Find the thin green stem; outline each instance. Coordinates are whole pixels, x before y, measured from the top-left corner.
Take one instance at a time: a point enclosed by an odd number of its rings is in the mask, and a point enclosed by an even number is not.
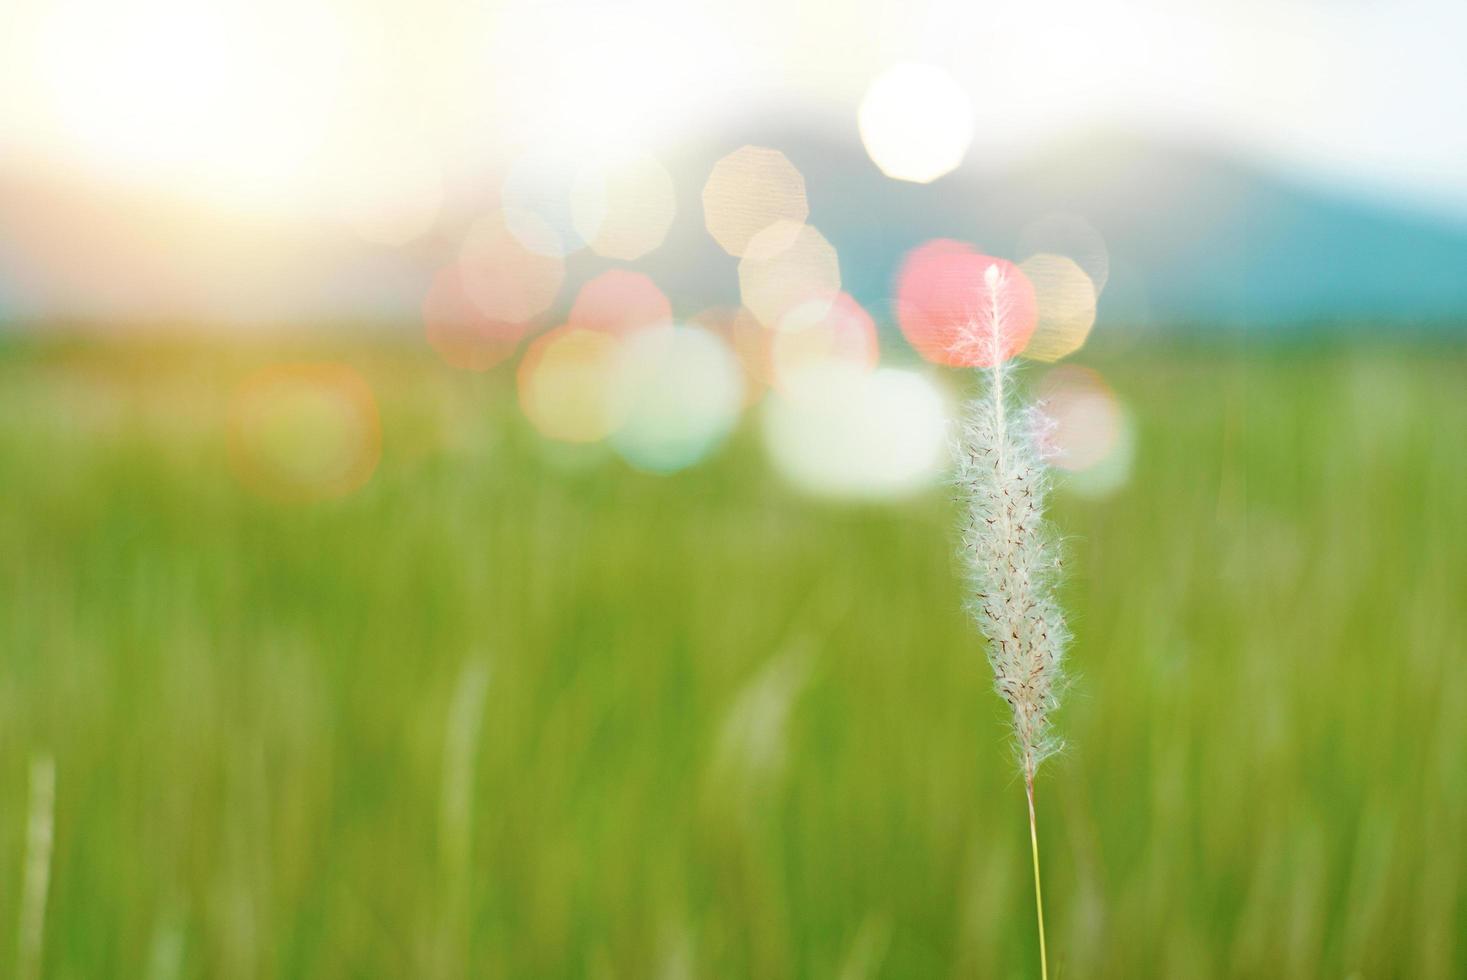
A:
[[[1047,959],[1039,859],[1032,773],[1026,773],[1025,784],[1027,798],[1033,865],[1040,956],[1041,960],[1041,980],[1047,980]]]

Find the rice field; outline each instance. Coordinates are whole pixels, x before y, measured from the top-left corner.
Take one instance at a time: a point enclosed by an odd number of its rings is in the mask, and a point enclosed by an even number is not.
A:
[[[1037,976],[1025,806],[1000,703],[963,604],[953,548],[954,507],[942,487],[897,504],[836,504],[795,494],[768,465],[750,420],[707,463],[670,477],[637,473],[611,455],[547,449],[515,410],[512,370],[458,374],[417,348],[330,340],[276,344],[10,342],[0,360],[0,975],[58,978],[936,978]],[[1055,977],[1457,977],[1467,966],[1467,349],[1336,341],[1310,347],[1235,341],[1139,347],[1089,356],[1125,400],[1137,428],[1131,480],[1104,500],[1059,493],[1053,517],[1069,536],[1073,688],[1058,723],[1069,747],[1043,769],[1037,788],[1051,968]],[[249,372],[278,359],[346,362],[371,384],[381,413],[381,462],[363,487],[337,500],[286,503],[255,492],[230,463],[227,400]],[[46,767],[54,765],[54,807],[45,806]]]

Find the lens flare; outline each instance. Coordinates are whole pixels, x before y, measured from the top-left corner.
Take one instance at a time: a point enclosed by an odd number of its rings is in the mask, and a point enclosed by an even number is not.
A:
[[[519,365],[517,375],[518,394],[522,411],[535,429],[548,438],[571,443],[598,442],[616,429],[618,421],[612,413],[609,397],[611,370],[621,343],[619,338],[608,332],[567,324],[543,334],[532,343]]]
[[[50,132],[63,156],[105,182],[119,180],[186,197],[202,197],[228,206],[287,211],[312,198],[326,135],[339,123],[350,28],[345,9],[320,4],[197,2],[190,0],[139,0],[126,4],[57,0],[45,3],[6,2],[0,36],[0,63],[5,65],[3,108],[7,166],[13,164],[26,136]],[[23,104],[29,112],[19,118],[12,113]],[[43,125],[31,134],[27,119]],[[30,84],[16,85],[29,74]]]
[[[579,171],[571,190],[572,215],[577,232],[598,255],[628,261],[639,259],[661,245],[674,218],[676,207],[673,178],[656,159],[645,153],[604,161]]]
[[[247,378],[234,393],[228,415],[228,453],[235,474],[246,487],[272,500],[298,502],[339,498],[363,486],[374,472],[380,456],[380,429],[377,407],[371,388],[355,370],[341,364],[286,364],[269,367]]]
[[[872,161],[890,178],[926,184],[950,172],[961,163],[973,139],[974,109],[966,93],[944,70],[928,65],[906,63],[893,66],[871,83],[860,105],[858,121],[861,138]]]
[[[841,281],[838,257],[834,247],[812,226],[777,222],[755,236],[738,268],[742,302],[766,327],[777,328],[784,316],[797,306],[822,303],[827,310],[840,290]]]
[[[526,324],[490,319],[473,302],[461,266],[449,266],[435,274],[423,303],[422,313],[427,341],[446,363],[457,368],[474,371],[486,371],[511,355],[526,332]]]
[[[672,322],[670,301],[647,275],[617,268],[604,273],[586,282],[580,290],[570,312],[569,321],[574,326],[625,335],[639,329]]]
[[[529,251],[509,232],[500,213],[495,212],[480,217],[470,228],[461,245],[459,263],[465,289],[474,304],[484,316],[491,320],[515,323],[525,323],[548,308],[560,290],[565,273],[563,260],[557,256],[542,255]]]
[[[1021,231],[1017,245],[1017,255],[1024,259],[1042,253],[1071,257],[1090,279],[1097,298],[1109,281],[1110,261],[1109,253],[1103,238],[1095,227],[1078,215],[1060,212],[1046,215],[1030,223]]]
[[[1063,485],[1081,495],[1102,497],[1124,485],[1129,477],[1134,451],[1134,435],[1129,416],[1110,387],[1096,371],[1073,365],[1066,365],[1049,371],[1036,383],[1044,413],[1053,423],[1045,441],[1052,464],[1068,473]]]
[[[1047,362],[1054,362],[1076,351],[1085,343],[1096,320],[1096,291],[1087,273],[1070,258],[1041,252],[1026,259],[1019,266],[1034,287],[1037,307],[1037,326],[1021,353],[1025,358]]]
[[[869,372],[851,364],[833,363],[801,373],[792,388],[772,393],[763,406],[762,428],[767,450],[777,469],[792,483],[808,493],[842,499],[891,499],[909,495],[930,486],[940,475],[946,455],[949,420],[944,398],[930,379],[916,372],[890,368]]]
[[[745,146],[719,160],[713,168],[702,194],[706,228],[710,234],[731,256],[742,257],[748,255],[755,238],[775,223],[781,223],[782,234],[764,237],[759,244],[759,248],[780,251],[789,246],[809,215],[804,177],[780,151],[756,146]]]
[[[633,467],[668,474],[695,464],[721,443],[731,430],[742,406],[744,394],[738,365],[724,341],[700,328],[665,325],[641,331],[626,339],[615,362],[610,387],[611,413],[620,423],[610,440],[612,447]]]
[[[1006,260],[981,255],[969,244],[938,238],[909,252],[897,276],[897,313],[899,326],[907,340],[926,360],[949,366],[985,367],[994,364],[994,318],[999,316],[997,358],[1004,361],[1025,347],[1037,324],[1037,301],[1033,287],[1019,268]]]
[[[878,364],[879,352],[875,323],[863,307],[846,293],[839,293],[832,302],[816,301],[796,306],[782,318],[779,329],[772,334],[771,360],[775,379],[782,389],[797,384],[802,373],[834,363],[847,364],[864,371],[874,370]]]
[[[538,255],[561,257],[583,248],[598,232],[597,228],[578,229],[572,206],[572,192],[578,167],[565,156],[547,153],[528,153],[515,160],[501,186],[501,205],[506,226],[525,248]]]

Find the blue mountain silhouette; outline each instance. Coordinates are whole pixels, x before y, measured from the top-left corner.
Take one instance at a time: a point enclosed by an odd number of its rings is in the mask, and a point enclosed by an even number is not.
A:
[[[1374,322],[1467,322],[1467,226],[1279,176],[1212,149],[1122,135],[1093,135],[1056,146],[1000,173],[970,165],[926,186],[890,180],[876,170],[855,135],[815,127],[750,127],[684,150],[674,161],[674,174],[707,174],[716,158],[747,142],[781,149],[804,172],[813,222],[839,250],[844,287],[881,319],[889,321],[892,280],[906,251],[930,238],[949,237],[974,242],[981,250],[1015,259],[1025,226],[1054,212],[1083,216],[1104,237],[1113,272],[1101,300],[1102,318],[1144,317],[1160,325],[1196,323],[1255,326]],[[737,302],[736,260],[724,254],[702,229],[701,185],[680,187],[679,218],[666,245],[639,263],[674,297],[707,297],[708,302]]]

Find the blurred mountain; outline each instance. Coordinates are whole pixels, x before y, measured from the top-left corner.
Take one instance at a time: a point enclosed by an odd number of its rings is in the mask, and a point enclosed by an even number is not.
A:
[[[658,152],[675,178],[679,210],[665,244],[631,266],[652,276],[682,316],[738,303],[737,260],[721,250],[704,228],[701,190],[716,160],[750,143],[779,148],[803,171],[813,222],[839,250],[844,286],[880,321],[891,324],[893,281],[905,252],[932,237],[969,240],[988,253],[1022,260],[1030,226],[1057,214],[1081,218],[1103,238],[1110,274],[1099,304],[1100,323],[1272,327],[1372,323],[1448,325],[1467,323],[1467,226],[1261,168],[1218,149],[1131,136],[1095,135],[1059,144],[1011,166],[984,168],[982,147],[974,148],[965,167],[926,186],[896,181],[882,175],[866,155],[853,126],[834,127],[814,112],[806,125],[760,121],[716,127],[717,136],[689,137]],[[494,202],[496,183],[491,173],[470,172],[471,195],[454,197],[432,233],[403,249],[367,245],[330,220],[301,216],[274,220],[207,210],[182,202],[124,193],[62,173],[0,175],[0,321],[48,323],[74,316],[96,323],[141,321],[410,324],[414,330],[431,270],[453,258],[467,222]],[[566,313],[579,283],[616,263],[583,251],[568,258],[566,285],[547,321]],[[1067,251],[1060,242],[1040,250]]]
[[[892,181],[871,163],[854,132],[838,134],[813,127],[758,131],[697,149],[673,173],[706,173],[716,158],[746,142],[782,149],[806,176],[812,222],[833,242],[840,255],[845,288],[881,319],[889,320],[893,278],[907,249],[937,236],[968,240],[991,254],[1021,259],[1026,227],[1056,213],[1081,217],[1101,234],[1109,254],[1111,274],[1100,303],[1101,318],[1148,319],[1159,324],[1231,324],[1257,326],[1384,320],[1395,322],[1467,321],[1467,227],[1263,170],[1218,150],[1129,136],[1093,136],[1057,145],[1020,164],[998,171],[970,164],[928,186]],[[675,240],[643,263],[673,296],[717,291],[726,302],[736,298],[730,259],[687,216],[701,214],[697,186],[683,186]]]

